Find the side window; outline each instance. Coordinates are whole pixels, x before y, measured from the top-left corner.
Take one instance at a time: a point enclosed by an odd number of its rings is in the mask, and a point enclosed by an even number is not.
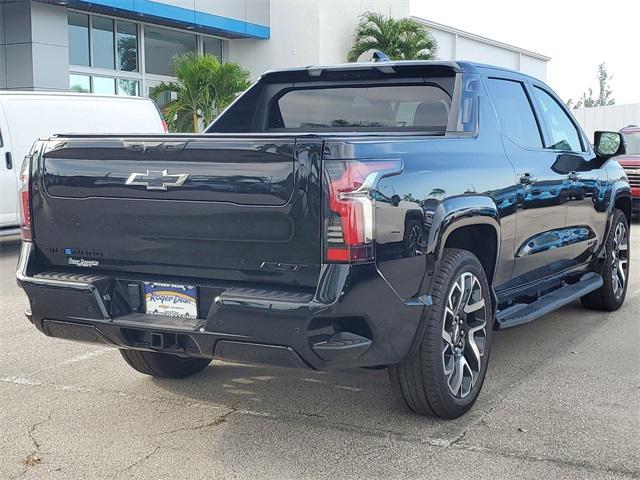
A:
[[[503,79],[489,78],[488,83],[491,96],[497,112],[503,133],[514,142],[522,147],[531,148],[542,148],[542,142],[540,131],[524,86],[521,82]]]
[[[546,147],[550,149],[581,152],[583,148],[578,130],[567,114],[554,98],[544,90],[538,87],[534,86],[534,91],[540,105],[541,113],[550,135],[552,144]]]

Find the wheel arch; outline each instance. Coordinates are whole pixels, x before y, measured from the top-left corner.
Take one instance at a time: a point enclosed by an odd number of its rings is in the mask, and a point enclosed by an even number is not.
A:
[[[430,231],[427,246],[428,252],[433,254],[440,260],[445,248],[461,248],[472,252],[479,259],[485,271],[491,285],[499,259],[500,243],[500,222],[497,206],[491,197],[482,195],[466,195],[447,199],[441,203],[434,214],[432,227]]]

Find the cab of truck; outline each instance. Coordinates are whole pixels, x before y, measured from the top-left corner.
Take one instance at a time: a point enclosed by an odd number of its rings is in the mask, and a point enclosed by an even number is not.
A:
[[[640,126],[630,125],[620,130],[624,137],[626,142],[626,154],[618,158],[618,161],[623,168],[628,178],[632,194],[632,209],[635,216],[640,215]]]

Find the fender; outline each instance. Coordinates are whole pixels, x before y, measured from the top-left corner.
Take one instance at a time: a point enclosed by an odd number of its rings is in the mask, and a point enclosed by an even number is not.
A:
[[[450,197],[442,201],[437,207],[432,219],[432,224],[428,234],[425,253],[434,258],[435,262],[429,263],[435,272],[438,268],[448,237],[459,228],[471,225],[490,225],[496,231],[497,249],[494,270],[496,269],[499,259],[501,241],[500,230],[500,218],[497,206],[492,198],[487,195],[477,195],[473,194]],[[425,323],[423,314],[415,334],[409,353],[409,357],[416,352],[424,333]],[[431,292],[431,283],[433,274],[425,287],[425,292]],[[492,300],[495,308],[497,299],[493,288],[491,288]]]
[[[463,226],[483,224],[491,225],[496,231],[498,251],[500,251],[500,218],[497,207],[493,199],[487,195],[460,195],[462,196],[451,197],[441,202],[434,213],[430,230],[429,230],[426,253],[436,255],[440,259],[448,237],[454,231]],[[499,255],[495,255],[497,264]]]

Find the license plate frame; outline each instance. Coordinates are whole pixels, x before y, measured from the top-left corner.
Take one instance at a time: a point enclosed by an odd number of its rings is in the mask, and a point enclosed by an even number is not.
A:
[[[144,306],[146,315],[153,315],[168,316],[182,318],[197,318],[198,313],[197,309],[198,301],[197,288],[192,285],[187,285],[157,282],[144,282],[143,286],[144,296]]]

